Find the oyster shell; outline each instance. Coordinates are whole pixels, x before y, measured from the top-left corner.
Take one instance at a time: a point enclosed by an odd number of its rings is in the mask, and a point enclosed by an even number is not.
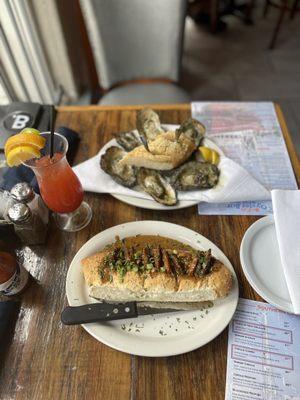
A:
[[[118,183],[124,186],[129,187],[133,187],[136,183],[136,168],[132,166],[126,165],[120,165],[119,161],[126,155],[126,152],[122,149],[116,146],[112,146],[107,149],[105,153],[101,156],[100,165],[103,170],[108,174]]]
[[[176,192],[169,182],[164,178],[156,171],[144,168],[140,168],[137,174],[137,181],[143,190],[151,196],[158,202],[165,205],[175,205],[177,202],[177,196]]]
[[[140,139],[136,133],[132,131],[128,132],[121,132],[114,134],[115,137],[118,144],[123,147],[126,151],[130,151],[137,147],[141,145],[142,143]]]
[[[219,177],[220,172],[218,168],[214,165],[209,163],[205,163],[193,161],[190,161],[181,166],[174,171],[170,178],[171,183],[175,189],[183,191],[201,189],[206,189],[211,188],[217,185]]]
[[[175,132],[176,140],[178,140],[181,134],[182,135],[183,134],[188,137],[194,141],[196,146],[198,147],[205,133],[205,128],[203,124],[202,124],[198,121],[192,118],[189,118],[181,124],[181,125]]]
[[[147,143],[153,140],[160,134],[165,131],[162,129],[159,117],[153,110],[149,109],[141,109],[137,114],[136,122],[138,131],[141,137],[143,143],[148,151]]]

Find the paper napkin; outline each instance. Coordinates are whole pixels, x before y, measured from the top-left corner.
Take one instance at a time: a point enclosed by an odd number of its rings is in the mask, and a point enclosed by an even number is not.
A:
[[[190,191],[185,192],[181,191],[178,192],[178,200],[195,200],[199,202],[203,201],[207,202],[218,203],[239,201],[262,200],[267,200],[271,198],[270,193],[267,189],[249,174],[244,168],[225,156],[221,156],[220,162],[218,166],[221,172],[218,185],[214,189]],[[100,168],[100,158],[108,146],[105,146],[97,155],[73,168],[74,171],[80,180],[85,191],[126,195],[139,198],[152,199],[148,194],[124,187],[118,184],[107,174]]]
[[[277,239],[278,241],[281,261],[285,276],[287,285],[295,313],[300,315],[300,190],[274,190],[271,192],[272,198],[273,208]]]

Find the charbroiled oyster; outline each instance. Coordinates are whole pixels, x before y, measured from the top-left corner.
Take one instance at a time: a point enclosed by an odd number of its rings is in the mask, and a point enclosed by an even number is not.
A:
[[[158,115],[153,110],[149,109],[143,109],[138,111],[136,121],[138,131],[140,135],[142,142],[148,151],[148,142],[153,140],[160,134],[164,132],[163,128],[161,126],[160,120]]]
[[[176,139],[177,141],[182,134],[188,137],[194,141],[196,146],[198,147],[205,134],[205,127],[198,121],[192,118],[189,118],[181,124],[181,125],[175,132]]]
[[[123,147],[126,151],[130,151],[139,146],[143,144],[142,143],[139,137],[134,131],[129,131],[131,132],[121,132],[114,134],[115,137],[118,144]]]
[[[144,168],[140,168],[137,174],[137,181],[141,188],[158,202],[165,205],[175,205],[177,202],[177,197],[176,192],[169,182],[158,173],[157,171]]]
[[[132,166],[126,165],[120,165],[119,161],[126,155],[126,152],[120,148],[116,146],[112,146],[107,149],[105,153],[101,156],[100,165],[103,170],[108,174],[118,183],[124,186],[129,187],[133,187],[136,183],[136,168]]]
[[[173,174],[171,175],[170,180],[171,183],[175,189],[183,191],[201,189],[208,189],[213,187],[217,185],[220,173],[218,168],[214,165],[209,163],[205,163],[193,161],[190,161],[175,170]]]

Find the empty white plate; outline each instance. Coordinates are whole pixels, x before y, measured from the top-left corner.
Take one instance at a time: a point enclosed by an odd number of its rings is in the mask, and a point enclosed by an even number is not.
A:
[[[250,284],[262,298],[279,309],[290,313],[294,312],[281,263],[273,216],[271,215],[260,219],[250,226],[246,232],[241,243],[240,256],[243,271]]]

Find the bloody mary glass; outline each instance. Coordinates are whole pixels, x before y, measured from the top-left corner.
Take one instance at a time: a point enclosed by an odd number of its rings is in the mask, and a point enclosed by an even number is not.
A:
[[[34,171],[39,185],[41,195],[48,208],[54,212],[54,217],[57,224],[60,229],[68,231],[77,231],[85,227],[90,221],[92,216],[92,212],[90,207],[83,199],[84,192],[81,184],[78,178],[70,166],[66,158],[66,154],[68,149],[68,143],[65,137],[57,133],[54,134],[54,140],[53,157],[50,159],[50,132],[45,132],[40,134],[47,140],[45,146],[41,151],[42,156],[39,159],[35,158],[23,163]]]

